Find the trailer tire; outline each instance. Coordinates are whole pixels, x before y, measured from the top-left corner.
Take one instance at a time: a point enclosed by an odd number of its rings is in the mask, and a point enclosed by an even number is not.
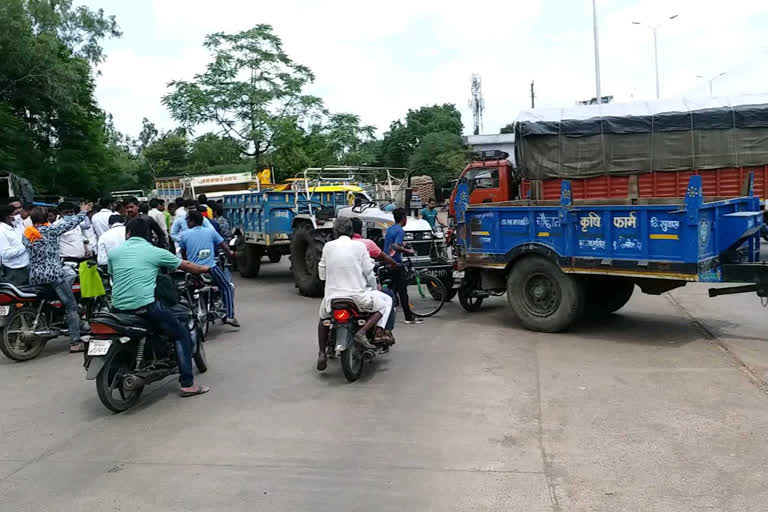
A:
[[[623,307],[630,299],[634,291],[634,283],[631,279],[610,277],[587,277],[584,283],[585,295],[585,316],[590,317],[599,317],[608,315],[617,311]]]
[[[318,267],[326,241],[330,238],[330,234],[321,230],[314,230],[310,224],[302,224],[295,229],[291,246],[291,256],[292,270],[296,285],[301,295],[311,297],[322,297],[324,289],[324,283],[319,279]]]
[[[270,262],[271,263],[279,263],[281,259],[282,255],[279,251],[280,250],[273,250],[275,249],[267,251],[267,255]]]
[[[251,244],[243,243],[238,247],[237,256],[237,266],[242,277],[247,278],[254,278],[258,276],[260,270],[261,258],[263,252],[261,248]]]
[[[545,332],[559,332],[566,329],[582,315],[584,308],[584,287],[582,282],[573,276],[563,273],[555,263],[545,258],[537,256],[529,256],[514,264],[507,278],[507,296],[510,305],[523,326],[529,330]]]

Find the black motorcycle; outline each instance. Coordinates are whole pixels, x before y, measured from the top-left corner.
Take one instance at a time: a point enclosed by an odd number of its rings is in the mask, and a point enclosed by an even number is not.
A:
[[[96,380],[96,389],[101,402],[112,411],[121,412],[134,406],[138,401],[146,385],[178,373],[175,339],[170,335],[152,329],[141,315],[103,312],[91,318],[91,335],[83,338],[86,343],[85,364],[87,380]],[[195,296],[187,285],[186,275],[178,271],[174,276],[179,297],[179,303],[171,307],[172,312],[189,330],[192,341],[193,360],[201,374],[207,371],[207,361],[204,344],[205,336],[199,319],[194,310]]]
[[[324,325],[331,328],[329,337],[330,343],[329,351],[332,351],[339,357],[344,375],[349,382],[353,382],[359,379],[362,373],[365,362],[369,362],[375,358],[377,354],[389,352],[390,343],[379,344],[376,349],[367,348],[354,339],[355,334],[367,321],[373,313],[360,311],[353,299],[338,298],[331,301],[331,318],[324,321]],[[373,343],[375,329],[370,329],[366,334],[369,342]]]
[[[9,358],[15,361],[25,361],[36,358],[42,351],[49,340],[62,336],[69,336],[66,307],[59,299],[52,287],[48,285],[37,286],[33,285],[18,286],[8,283],[0,283],[0,315],[6,318],[0,330],[0,351]],[[96,312],[109,309],[109,295],[89,299],[81,300],[79,283],[77,279],[71,287],[78,302],[83,334],[87,332],[86,320]]]

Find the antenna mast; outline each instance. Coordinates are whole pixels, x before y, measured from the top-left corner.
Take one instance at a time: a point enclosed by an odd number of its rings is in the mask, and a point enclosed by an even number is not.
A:
[[[484,102],[482,94],[482,90],[481,76],[478,74],[471,74],[471,97],[469,101],[469,107],[472,112],[473,118],[473,134],[478,136],[483,129],[483,120]]]

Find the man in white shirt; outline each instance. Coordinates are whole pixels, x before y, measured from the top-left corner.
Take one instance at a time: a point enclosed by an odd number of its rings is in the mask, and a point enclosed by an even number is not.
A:
[[[100,200],[100,205],[101,209],[97,212],[93,214],[91,221],[93,229],[96,235],[97,239],[105,232],[109,229],[109,219],[113,214],[111,209],[112,205],[112,199],[107,197]]]
[[[2,260],[3,278],[3,282],[8,282],[17,285],[23,285],[28,283],[28,273],[29,255],[22,241],[23,235],[17,230],[13,224],[13,208],[9,205],[2,205],[0,208],[0,259]]]
[[[104,266],[108,265],[108,255],[109,251],[121,245],[125,242],[125,232],[124,219],[118,214],[114,214],[109,218],[110,225],[110,229],[99,238],[97,249],[97,265]]]
[[[89,242],[84,233],[91,225],[86,217],[79,225],[59,237],[59,241],[60,255],[65,262],[78,263],[86,258],[90,255]],[[63,224],[74,216],[74,204],[70,202],[61,202],[58,207],[61,216],[53,225]]]
[[[23,235],[25,228],[23,219],[21,214],[22,210],[22,204],[19,198],[15,197],[9,197],[8,200],[9,207],[10,205],[12,209],[12,214],[13,220],[11,225],[18,231]]]
[[[350,218],[340,216],[334,223],[334,229],[338,238],[325,244],[318,268],[320,279],[325,281],[325,293],[319,309],[318,339],[319,349],[317,369],[321,371],[327,367],[327,345],[329,328],[323,325],[323,320],[331,318],[331,303],[333,299],[340,298],[352,299],[361,311],[373,312],[370,318],[355,334],[355,341],[367,348],[376,348],[367,341],[367,331],[376,326],[376,339],[382,341],[387,339],[384,329],[392,307],[392,299],[387,295],[377,290],[377,284],[374,272],[374,266],[365,245],[352,240],[353,226]]]
[[[168,228],[166,219],[163,213],[165,209],[165,205],[163,199],[154,198],[149,201],[150,208],[148,215],[160,226],[164,233],[168,240]]]
[[[177,205],[177,209],[175,215],[175,220],[181,218],[186,218],[187,209],[185,208],[186,202],[183,198],[179,197],[175,201]]]

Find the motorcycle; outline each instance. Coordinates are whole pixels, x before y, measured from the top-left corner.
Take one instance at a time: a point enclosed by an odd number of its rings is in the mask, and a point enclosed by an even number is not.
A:
[[[91,321],[91,335],[83,338],[86,343],[85,362],[86,380],[95,380],[97,393],[104,406],[115,412],[122,412],[134,406],[140,398],[145,386],[178,373],[175,339],[171,336],[152,329],[142,315],[102,312],[95,315]],[[205,336],[198,317],[194,312],[195,296],[187,285],[187,279],[183,272],[177,272],[174,277],[180,301],[169,309],[189,330],[192,341],[193,360],[200,373],[206,372],[208,367],[204,344]]]
[[[350,382],[354,382],[360,378],[365,362],[370,362],[379,354],[387,353],[391,344],[387,343],[379,344],[375,350],[365,347],[355,340],[354,336],[358,329],[366,323],[372,313],[360,311],[353,299],[338,298],[331,301],[331,318],[323,321],[324,326],[330,327],[329,341],[332,349],[341,362],[342,370],[346,379]],[[374,328],[366,333],[368,339],[372,344],[374,337]]]
[[[34,285],[15,286],[9,283],[0,283],[0,316],[6,319],[0,330],[0,350],[8,358],[19,362],[34,359],[40,354],[49,340],[62,336],[68,336],[69,332],[67,324],[66,309],[51,286],[47,285],[38,286]],[[87,333],[87,318],[98,312],[109,308],[109,296],[103,296],[85,301],[81,300],[79,279],[72,284],[72,290],[79,304],[80,319],[83,326],[82,332]]]
[[[203,328],[204,336],[208,336],[209,328],[218,320],[223,322],[226,318],[227,311],[221,294],[218,287],[209,274],[203,274],[199,275],[188,275],[187,277],[189,286],[192,291],[194,300],[193,310]],[[229,261],[224,254],[220,254],[217,258],[217,265],[221,268],[225,270],[225,274],[230,275],[229,269],[231,268]]]

